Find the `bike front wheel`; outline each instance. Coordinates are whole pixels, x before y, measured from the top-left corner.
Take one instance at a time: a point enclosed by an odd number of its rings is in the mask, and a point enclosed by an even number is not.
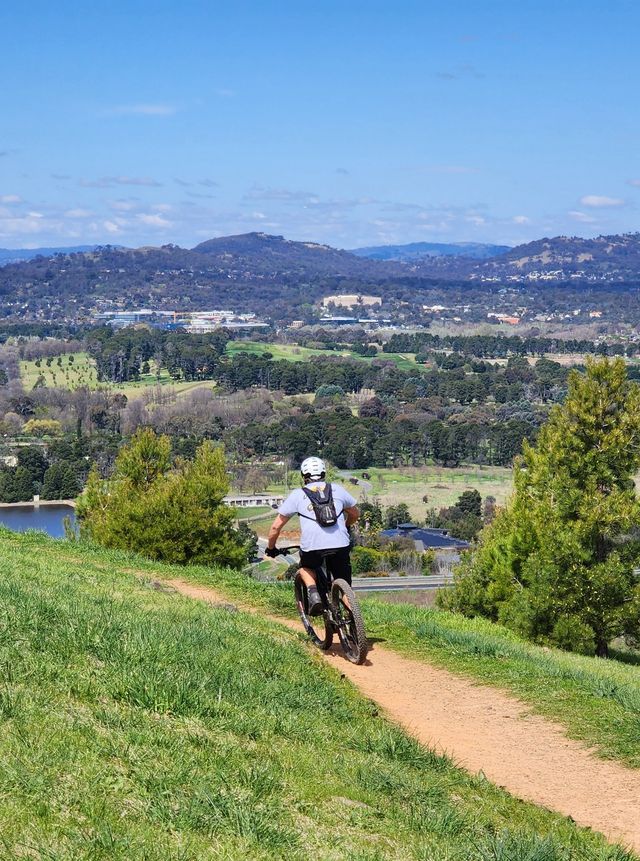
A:
[[[327,650],[331,647],[333,640],[333,627],[331,623],[328,619],[328,614],[325,609],[322,617],[313,617],[309,616],[308,611],[307,594],[306,587],[299,573],[297,573],[294,584],[296,604],[304,628],[314,645],[323,650]]]
[[[331,600],[335,626],[345,655],[349,661],[355,664],[363,664],[366,658],[369,646],[366,637],[363,618],[353,590],[349,584],[343,579],[338,579],[333,582],[331,593]]]

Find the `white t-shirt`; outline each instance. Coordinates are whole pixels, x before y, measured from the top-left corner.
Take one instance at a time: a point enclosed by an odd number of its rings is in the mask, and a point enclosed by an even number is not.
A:
[[[312,503],[301,488],[293,490],[279,508],[278,513],[283,516],[290,517],[296,514],[305,516],[300,516],[301,533],[301,550],[308,551],[330,549],[344,547],[350,545],[350,537],[346,526],[345,517],[341,512],[346,508],[350,508],[356,505],[356,500],[340,485],[332,484],[332,494],[338,519],[335,525],[328,527],[322,527],[317,523]],[[307,485],[308,490],[323,490],[326,482],[318,482]]]

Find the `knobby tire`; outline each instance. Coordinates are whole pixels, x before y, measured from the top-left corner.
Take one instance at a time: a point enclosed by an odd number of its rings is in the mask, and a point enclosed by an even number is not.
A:
[[[338,624],[337,631],[345,656],[351,662],[355,664],[363,664],[368,652],[368,647],[363,618],[356,597],[351,587],[344,579],[338,579],[333,582],[331,593],[331,599],[335,616],[338,621],[345,624]]]

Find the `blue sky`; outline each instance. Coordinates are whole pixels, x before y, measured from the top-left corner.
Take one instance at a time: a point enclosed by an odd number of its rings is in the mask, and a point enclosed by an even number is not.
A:
[[[626,0],[539,2],[395,0],[296,0],[227,0],[51,2],[10,0],[0,7],[0,246],[11,248],[105,242],[134,245],[174,242],[188,247],[213,236],[257,230],[344,247],[418,241],[483,241],[513,244],[546,235],[592,235],[640,230],[640,114],[638,108],[640,4]]]

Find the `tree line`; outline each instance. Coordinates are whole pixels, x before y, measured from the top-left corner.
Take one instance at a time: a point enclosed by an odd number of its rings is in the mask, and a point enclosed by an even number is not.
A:
[[[383,346],[383,351],[388,353],[409,352],[419,354],[431,351],[453,350],[466,356],[495,359],[513,356],[543,356],[548,353],[565,354],[584,354],[625,355],[628,349],[634,355],[638,347],[625,348],[622,344],[596,343],[587,339],[567,339],[529,336],[531,337],[500,335],[439,335],[426,332],[393,334]]]
[[[535,439],[537,426],[518,418],[483,424],[462,421],[450,424],[437,419],[420,422],[415,420],[354,416],[349,408],[338,406],[330,409],[312,410],[267,424],[253,423],[229,431],[221,435],[230,451],[239,460],[287,455],[297,462],[312,450],[341,468],[364,468],[371,466],[421,465],[432,461],[444,466],[455,466],[468,461],[484,464],[507,466],[521,449],[523,439]]]
[[[86,341],[88,352],[95,361],[98,379],[102,382],[121,383],[138,381],[142,374],[158,373],[165,367],[173,380],[194,381],[212,378],[229,338],[228,334],[222,329],[210,334],[200,335],[152,329],[134,329],[129,327],[116,331],[107,326],[91,332]]]

